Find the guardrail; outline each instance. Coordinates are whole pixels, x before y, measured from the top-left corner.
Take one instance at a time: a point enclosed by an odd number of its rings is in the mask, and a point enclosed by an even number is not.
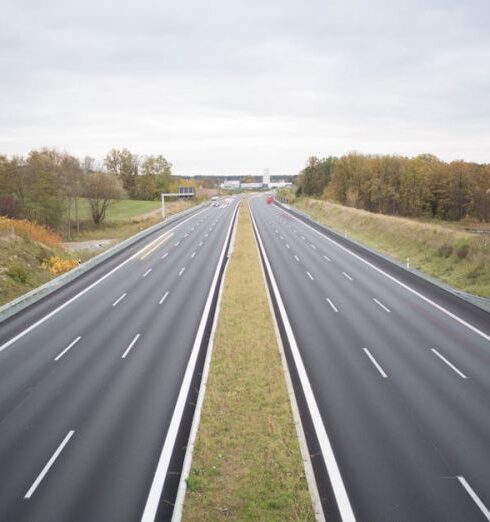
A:
[[[172,215],[163,221],[158,223],[139,232],[133,236],[118,243],[105,251],[81,264],[77,267],[26,293],[0,307],[0,323],[20,311],[24,309],[57,290],[93,268],[112,256],[122,251],[148,236],[154,232],[163,228],[168,224],[208,204],[203,203]]]
[[[344,237],[338,232],[322,224],[315,220],[309,215],[289,205],[275,201],[275,205],[288,211],[309,222],[317,228],[322,228],[326,232],[338,240],[342,241],[347,240],[352,244],[372,255],[373,255],[396,266],[396,267],[416,276],[466,301],[478,307],[487,312],[490,312],[490,299],[473,295],[450,286],[437,279],[426,274],[414,268],[409,268],[403,263],[397,260],[387,256],[349,237]]]

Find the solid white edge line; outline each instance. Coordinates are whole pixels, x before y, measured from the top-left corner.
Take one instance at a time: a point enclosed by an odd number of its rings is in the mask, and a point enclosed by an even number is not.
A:
[[[462,372],[445,357],[441,354],[435,349],[431,347],[431,351],[438,357],[448,366],[463,379],[467,379],[467,376]]]
[[[70,430],[65,437],[53,454],[24,496],[24,499],[29,499],[33,494],[58,457],[75,432],[74,430]]]
[[[187,480],[190,473],[195,444],[203,406],[214,344],[215,335],[219,317],[221,301],[224,288],[225,279],[229,264],[227,263],[224,271],[219,290],[216,308],[206,356],[204,364],[200,388],[198,394],[194,416],[188,441],[176,498],[172,515],[171,522],[180,522],[183,514],[183,510],[187,488]],[[236,236],[236,231],[238,222],[238,218],[236,218],[232,233],[231,243],[233,243]],[[231,244],[227,254],[229,258],[233,251],[233,245]]]
[[[363,348],[364,351],[372,363],[376,368],[383,378],[387,378],[388,377],[386,373],[385,373],[383,369],[370,352],[367,348]]]
[[[321,499],[315,477],[311,461],[308,447],[300,416],[299,409],[296,399],[282,340],[274,309],[270,292],[266,277],[265,268],[260,256],[260,250],[256,235],[254,233],[254,240],[259,258],[259,262],[269,306],[271,317],[273,323],[276,339],[277,347],[280,355],[282,370],[285,378],[287,391],[290,401],[293,419],[297,435],[306,478],[316,522],[325,522]]]
[[[78,336],[75,340],[70,343],[65,349],[56,356],[54,360],[57,361],[78,342],[81,338],[81,336]]]
[[[356,520],[338,465],[315,398],[290,322],[268,258],[249,203],[250,211],[254,227],[266,267],[286,333],[296,367],[319,443],[340,514],[343,522],[352,522]]]
[[[461,484],[475,503],[483,514],[486,519],[490,521],[490,511],[481,500],[463,476],[457,476],[457,478]]]
[[[160,299],[159,304],[162,304],[168,296],[169,295],[169,291],[166,291],[162,298]]]
[[[127,293],[123,293],[117,300],[113,302],[112,306],[115,307],[120,301],[126,297]]]
[[[337,312],[338,312],[338,310],[331,300],[328,298],[326,298],[326,300],[334,311]]]
[[[343,274],[345,278],[346,277],[348,280],[352,281],[353,279],[350,275],[345,272],[342,272],[342,276]]]
[[[388,313],[391,313],[391,310],[389,309],[382,303],[378,300],[379,299],[374,298],[373,299],[374,302]]]
[[[154,522],[157,512],[175,442],[185,406],[186,401],[195,368],[200,347],[203,337],[214,294],[218,281],[219,273],[226,251],[227,242],[230,236],[234,219],[238,210],[238,205],[237,205],[230,221],[230,223],[210,289],[187,366],[171,420],[165,439],[142,516],[141,522]]]
[[[133,347],[137,340],[139,339],[140,335],[139,333],[135,335],[135,336],[121,357],[122,359],[126,358],[130,351]]]
[[[148,245],[140,250],[112,269],[103,276],[78,293],[43,317],[0,346],[0,352],[7,348],[53,316],[70,304],[85,294],[135,258],[139,256],[140,253],[148,247]],[[170,229],[167,233],[176,229],[189,220],[192,219],[197,215],[209,209],[206,208],[187,218]]]
[[[430,299],[414,289],[360,256],[322,233],[306,223],[302,221],[294,215],[290,213],[289,215],[293,218],[316,233],[324,239],[334,244],[339,248],[368,266],[413,294],[451,318],[486,340],[490,342],[490,335],[485,333],[466,321]]]
[[[149,274],[152,272],[152,268],[150,268],[143,274],[143,278],[144,278]]]

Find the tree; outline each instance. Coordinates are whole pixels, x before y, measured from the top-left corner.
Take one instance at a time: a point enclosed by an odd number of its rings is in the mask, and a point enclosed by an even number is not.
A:
[[[143,159],[141,166],[141,174],[146,175],[161,176],[170,177],[171,174],[172,164],[165,159],[161,154],[157,156],[148,156]]]
[[[125,193],[121,181],[115,176],[107,173],[99,172],[94,172],[86,175],[84,179],[84,195],[88,198],[92,217],[94,224],[98,225],[105,220],[107,209],[113,204],[115,200],[121,199],[125,197]]]
[[[63,220],[66,207],[66,202],[62,177],[62,155],[55,150],[46,148],[31,151],[26,159],[17,161],[15,165],[15,174],[16,194],[24,208],[27,219],[31,220],[52,228],[59,228]]]
[[[301,181],[302,193],[305,195],[310,195],[321,196],[330,181],[332,169],[334,164],[335,158],[329,157],[322,159],[313,156],[308,159],[307,165],[301,173]]]
[[[63,184],[63,190],[67,201],[66,206],[67,234],[68,238],[71,239],[71,211],[74,206],[77,235],[79,235],[79,201],[82,185],[83,170],[78,159],[66,153],[61,156],[61,180]]]
[[[118,177],[122,180],[123,187],[132,199],[136,194],[136,180],[138,173],[138,156],[134,155],[127,149],[123,148],[122,150],[116,149],[112,149],[107,155],[104,161],[104,164],[108,173]]]
[[[135,197],[138,199],[150,200],[159,199],[161,192],[170,192],[171,178],[171,169],[172,165],[161,155],[157,156],[148,156],[143,159],[140,170],[141,174],[135,179]]]

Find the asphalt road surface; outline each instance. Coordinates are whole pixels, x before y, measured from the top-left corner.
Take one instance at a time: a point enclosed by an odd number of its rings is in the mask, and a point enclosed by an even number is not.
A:
[[[186,397],[183,382],[188,383],[203,327],[209,309],[210,293],[226,251],[237,201],[233,200],[227,205],[200,209],[171,224],[77,279],[66,287],[0,325],[0,522],[73,521],[93,522],[154,520],[172,451],[172,440],[179,426],[178,408]]]
[[[391,521],[490,521],[490,315],[416,277],[407,284],[396,275],[401,269],[381,268],[348,246],[348,241],[342,245],[299,220],[288,211],[266,203],[263,196],[250,202],[266,264],[282,325],[292,366],[314,430],[323,464],[328,472],[328,484],[318,482],[320,497],[329,520]],[[322,475],[315,466],[316,479]]]

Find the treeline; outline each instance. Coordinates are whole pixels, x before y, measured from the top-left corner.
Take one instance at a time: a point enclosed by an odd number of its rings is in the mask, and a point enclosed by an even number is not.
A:
[[[444,162],[432,155],[426,154],[414,157],[366,155],[357,153],[350,153],[341,157],[311,158],[297,179],[298,194],[329,199],[360,209],[387,214],[414,217],[428,217],[449,220],[460,220],[466,218],[482,221],[490,221],[490,164],[479,164],[462,161]]]
[[[88,198],[93,221],[97,224],[104,220],[106,211],[111,202],[117,199],[125,198],[150,200],[159,198],[161,193],[170,191],[179,180],[171,177],[171,164],[162,156],[138,156],[125,149],[113,149],[106,156],[102,165],[98,165],[93,158],[85,157],[83,161],[69,154],[45,148],[40,150],[33,150],[26,156],[8,157],[0,154],[0,215],[21,219],[25,218],[56,230],[64,230],[69,236],[71,224],[74,219],[78,226],[79,198]]]

